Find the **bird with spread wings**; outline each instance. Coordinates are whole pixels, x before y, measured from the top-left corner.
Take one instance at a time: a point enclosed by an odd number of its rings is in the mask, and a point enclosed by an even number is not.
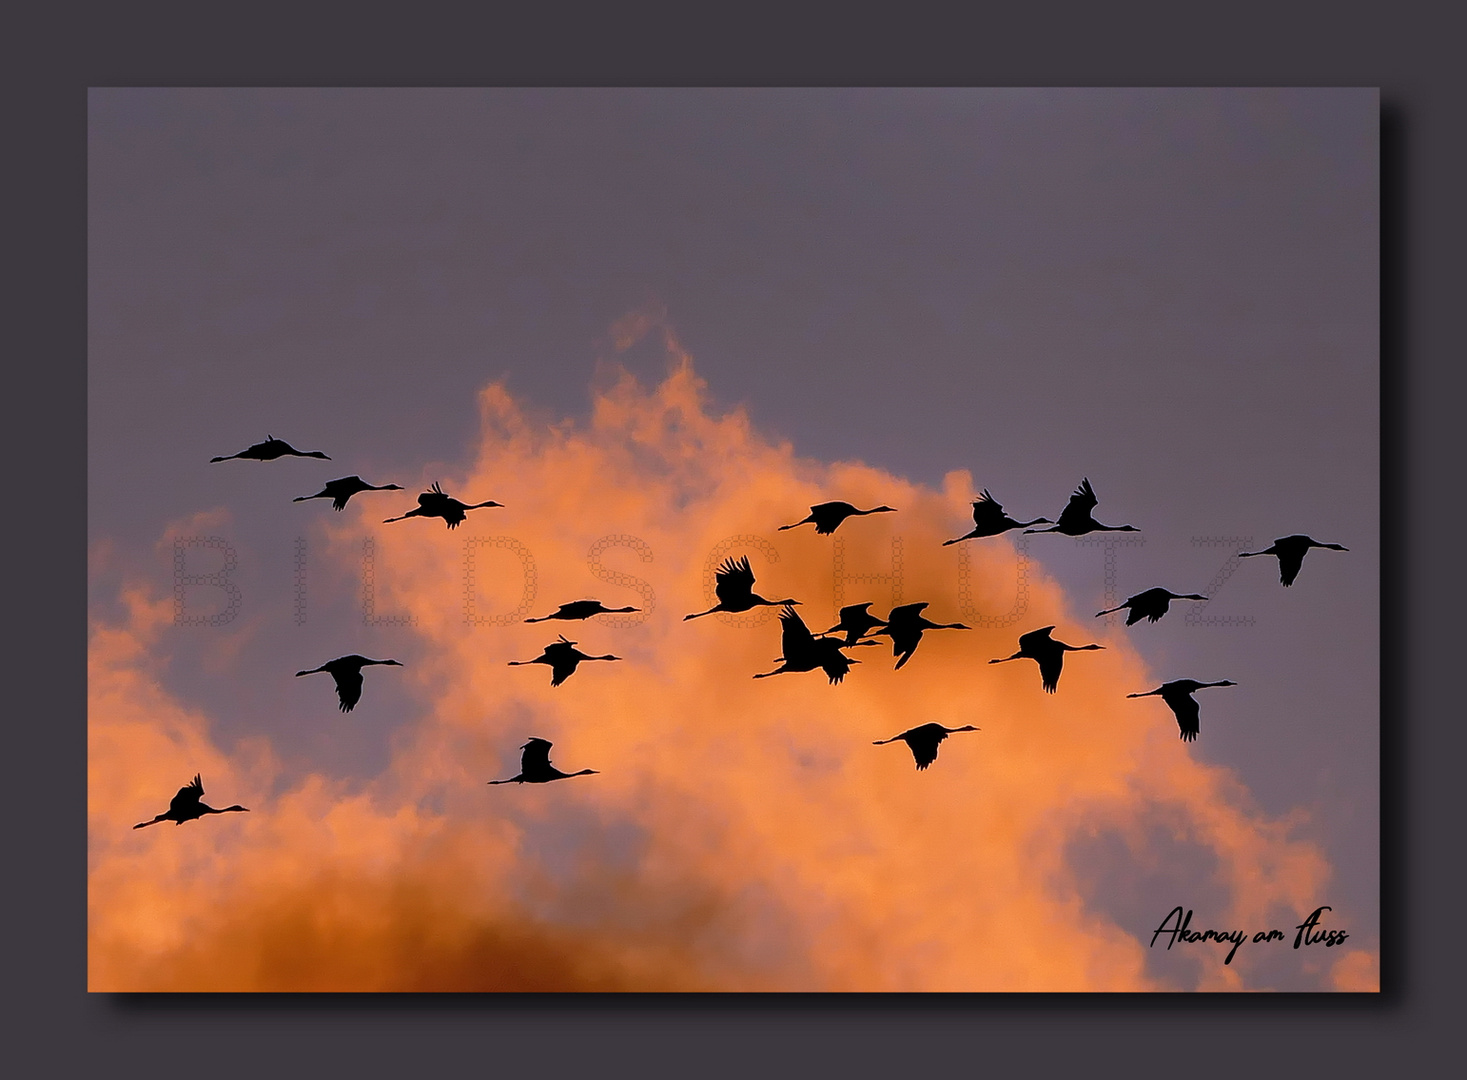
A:
[[[237,804],[229,807],[218,809],[208,806],[201,801],[204,791],[200,775],[196,774],[192,781],[180,789],[172,799],[168,810],[158,815],[152,820],[136,824],[133,828],[139,829],[164,821],[170,820],[180,825],[186,821],[195,820],[205,815],[232,812],[249,812],[247,808]]]
[[[972,503],[972,512],[975,528],[963,536],[943,542],[943,546],[959,543],[963,540],[995,536],[1014,528],[1024,528],[1038,524],[1054,524],[1049,519],[1037,518],[1027,522],[1019,522],[1009,517],[1004,511],[1003,506],[992,497],[988,490],[984,489],[979,498]]]
[[[894,508],[883,505],[867,510],[861,510],[849,503],[841,501],[833,501],[810,506],[810,515],[799,521],[788,525],[780,526],[778,531],[793,529],[808,522],[815,525],[817,534],[828,535],[832,533],[848,518],[854,516],[862,516],[884,512],[896,512]]]
[[[913,755],[917,770],[926,770],[937,758],[939,746],[951,733],[981,730],[975,726],[967,725],[956,728],[948,728],[935,722],[921,725],[887,739],[873,741],[873,745],[882,745],[899,740],[906,742]]]
[[[784,673],[823,670],[831,685],[840,684],[852,665],[859,662],[848,658],[841,650],[846,647],[839,639],[824,635],[814,636],[793,607],[787,606],[780,612],[782,653],[780,666],[772,671],[754,675],[756,679]]]
[[[1009,657],[989,660],[991,664],[1026,658],[1035,660],[1039,666],[1043,688],[1048,693],[1055,693],[1063,664],[1063,654],[1067,651],[1099,650],[1105,647],[1094,643],[1076,647],[1051,638],[1054,626],[1049,626],[1019,636],[1019,650]]]
[[[1131,525],[1111,526],[1101,524],[1094,519],[1091,512],[1099,503],[1088,478],[1084,478],[1081,485],[1070,498],[1057,523],[1046,529],[1026,529],[1025,533],[1040,533],[1057,532],[1072,536],[1079,536],[1096,531],[1140,531]]]
[[[751,591],[755,578],[747,556],[736,561],[731,558],[726,559],[715,574],[715,593],[719,602],[707,611],[686,615],[684,621],[719,612],[736,613],[745,612],[756,606],[771,606],[780,607],[800,604],[798,600],[788,599],[776,601],[766,599]]]
[[[540,656],[528,661],[508,661],[509,666],[520,666],[539,663],[549,666],[552,671],[551,687],[559,686],[574,673],[581,662],[602,660],[607,661],[614,661],[622,659],[614,655],[591,656],[583,653],[574,647],[577,643],[558,635],[559,640],[544,647]]]
[[[332,660],[315,669],[297,671],[296,677],[325,672],[332,675],[338,694],[340,711],[350,712],[360,700],[364,682],[362,671],[364,666],[379,665],[404,666],[396,660],[374,660],[357,654],[353,654]]]
[[[473,509],[492,507],[502,507],[503,505],[491,500],[477,504],[469,505],[447,495],[436,481],[431,485],[430,490],[419,495],[417,499],[419,506],[395,518],[384,519],[384,523],[391,523],[415,516],[428,518],[435,517],[443,519],[448,529],[454,529],[466,519],[466,512]]]
[[[1311,548],[1321,548],[1342,551],[1350,550],[1338,544],[1317,542],[1307,535],[1294,535],[1277,539],[1267,548],[1258,552],[1240,552],[1238,557],[1250,557],[1268,555],[1274,555],[1279,559],[1280,578],[1282,585],[1286,587],[1291,586],[1300,571],[1304,557]]]
[[[576,776],[596,774],[598,770],[584,769],[574,773],[565,773],[551,765],[549,755],[553,742],[533,736],[522,747],[521,772],[513,778],[487,781],[489,785],[513,783],[543,783]]]
[[[1175,715],[1180,729],[1180,738],[1184,741],[1195,741],[1200,731],[1200,707],[1191,695],[1202,688],[1238,685],[1228,680],[1206,683],[1188,679],[1167,682],[1151,692],[1127,694],[1128,699],[1149,696],[1160,696]]]

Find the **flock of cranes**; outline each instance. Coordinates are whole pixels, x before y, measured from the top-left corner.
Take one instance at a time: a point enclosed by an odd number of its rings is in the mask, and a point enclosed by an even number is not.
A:
[[[889,637],[897,671],[910,661],[926,630],[969,629],[962,623],[934,623],[923,616],[926,601],[895,606],[883,621],[871,613],[871,601],[842,607],[837,624],[820,633],[812,632],[796,610],[798,599],[770,600],[754,592],[755,576],[747,557],[725,560],[715,571],[714,591],[718,602],[708,610],[685,615],[684,622],[719,612],[738,614],[763,606],[780,608],[781,650],[775,670],[754,674],[754,678],[821,670],[831,685],[840,684],[857,661],[843,650],[879,644],[877,636]],[[1074,537],[1101,531],[1138,531],[1133,525],[1101,525],[1091,514],[1099,501],[1086,477],[1055,521],[1040,517],[1024,523],[1011,518],[985,488],[972,505],[973,530],[942,545],[995,536],[1016,528],[1031,533],[1057,532]],[[1066,653],[1104,649],[1100,644],[1071,645],[1052,638],[1053,625],[1020,635],[1014,655],[989,660],[990,665],[1026,658],[1037,662],[1043,691],[1056,693]],[[1194,741],[1200,732],[1199,706],[1192,696],[1198,689],[1237,685],[1227,679],[1210,683],[1181,678],[1127,698],[1160,696],[1176,717],[1182,741]],[[341,711],[349,713],[362,697],[364,667],[378,665],[403,666],[396,659],[375,660],[354,653],[296,673],[298,677],[325,672],[334,679]],[[559,686],[573,675],[583,661],[621,661],[616,655],[591,656],[576,649],[577,643],[560,634],[537,658],[508,661],[510,667],[542,663],[551,669],[551,686]],[[493,500],[469,505],[447,495],[436,482],[418,498],[418,507],[383,523],[414,517],[439,518],[452,530],[464,521],[469,510],[503,506]],[[597,773],[590,768],[567,774],[550,765],[551,742],[533,736],[522,746],[521,771],[516,777],[487,783],[539,783]],[[1239,557],[1277,556],[1283,586],[1291,586],[1310,548],[1348,551],[1343,546],[1294,535],[1278,539],[1262,552],[1239,552]],[[1177,594],[1158,587],[1136,594],[1118,606],[1097,613],[1097,618],[1125,609],[1127,627],[1145,619],[1154,623],[1166,614],[1173,600],[1206,601],[1201,594]],[[905,741],[920,771],[935,762],[940,744],[952,733],[981,730],[970,725],[954,728],[928,722],[872,745]],[[885,505],[863,510],[844,501],[813,504],[808,516],[779,530],[814,524],[817,534],[829,536],[851,517],[898,511]],[[202,803],[203,787],[198,775],[172,799],[169,810],[135,829],[170,819],[178,824],[210,814],[247,810],[238,804],[218,811]],[[329,498],[338,512],[360,492],[405,490],[396,484],[374,486],[353,475],[328,482],[321,492],[292,501]],[[213,463],[235,459],[270,461],[287,455],[331,460],[321,451],[301,452],[273,436],[239,453],[210,459]],[[609,608],[594,599],[564,603],[552,614],[524,621],[585,620],[601,614],[635,612],[637,607]]]

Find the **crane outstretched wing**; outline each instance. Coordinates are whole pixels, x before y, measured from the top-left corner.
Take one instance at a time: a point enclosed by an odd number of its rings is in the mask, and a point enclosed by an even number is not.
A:
[[[1151,588],[1126,600],[1125,604],[1129,609],[1126,626],[1133,625],[1144,617],[1151,623],[1157,622],[1166,612],[1169,602],[1169,595],[1163,588]]]
[[[170,812],[196,807],[200,801],[204,793],[200,775],[196,774],[192,781],[187,785],[181,788],[170,802]]]
[[[1289,550],[1278,555],[1281,584],[1286,587],[1290,586],[1296,578],[1302,567],[1305,550]]]
[[[829,634],[845,632],[847,646],[856,644],[857,640],[878,627],[885,627],[887,623],[871,615],[869,611],[872,601],[856,605],[849,605],[841,608],[839,622],[825,633]]]
[[[1041,649],[1051,641],[1050,635],[1055,626],[1051,625],[1022,635],[1018,640],[1020,651],[1027,655],[1037,649]]]
[[[781,624],[781,647],[784,660],[789,661],[809,653],[815,644],[813,635],[794,608],[787,605],[781,610],[779,617]]]
[[[887,623],[900,625],[917,618],[920,614],[929,605],[926,601],[894,607],[889,614]]]
[[[992,497],[988,490],[984,489],[978,499],[973,502],[973,518],[976,526],[980,526],[1001,521],[1003,514],[1003,506]]]
[[[835,638],[826,638],[812,644],[819,650],[819,665],[826,674],[831,685],[840,684],[854,662],[841,651],[841,643]]]
[[[359,701],[362,693],[364,678],[360,667],[354,670],[350,669],[332,671],[339,699],[339,709],[344,712],[350,712]]]
[[[536,737],[531,737],[522,748],[522,758],[521,773],[527,776],[542,773],[550,768],[549,752],[553,744],[549,741]]]
[[[906,741],[911,749],[918,770],[925,770],[937,759],[939,744],[947,737],[946,732],[938,728],[935,732],[924,729],[915,730]]]
[[[745,598],[751,593],[755,578],[746,555],[736,562],[731,558],[725,560],[715,575],[715,593],[720,603],[727,603]]]
[[[1075,492],[1061,513],[1057,526],[1063,531],[1066,527],[1083,528],[1091,521],[1091,514],[1098,501],[1087,478]]]
[[[911,657],[920,641],[921,635],[921,629],[908,627],[900,629],[891,635],[893,646],[893,655],[899,658],[893,670],[899,670]]]
[[[1188,694],[1163,694],[1164,699],[1174,712],[1179,726],[1181,739],[1185,741],[1195,741],[1200,731],[1200,709],[1197,701]]]
[[[1043,688],[1046,692],[1055,693],[1057,689],[1057,683],[1062,670],[1063,660],[1063,652],[1056,650],[1053,654],[1044,656],[1038,659]]]
[[[331,495],[333,508],[337,511],[342,511],[354,494],[367,489],[367,484],[358,476],[354,475],[328,482],[323,489],[323,494]]]
[[[847,503],[839,501],[818,504],[811,507],[811,516],[815,522],[817,535],[828,535],[834,532],[845,519],[855,512],[855,508]]]
[[[893,670],[901,668],[910,658],[920,640],[922,631],[916,621],[927,603],[921,602],[894,607],[888,615],[887,626],[877,633],[889,635],[892,643],[893,655],[899,659]]]

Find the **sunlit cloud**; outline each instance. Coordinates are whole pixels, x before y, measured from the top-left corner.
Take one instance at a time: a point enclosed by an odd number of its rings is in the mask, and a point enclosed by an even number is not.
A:
[[[1249,988],[1250,953],[1159,977],[1149,965],[1150,926],[1117,924],[1075,860],[1077,842],[1113,835],[1143,871],[1155,832],[1213,862],[1218,924],[1266,925],[1276,911],[1310,911],[1330,870],[1318,848],[1296,838],[1304,817],[1267,818],[1230,770],[1198,761],[1164,708],[1124,697],[1160,682],[1116,627],[1100,627],[1033,563],[1021,616],[998,626],[1015,602],[1018,551],[1007,536],[941,546],[966,530],[967,505],[983,484],[957,469],[935,490],[858,462],[815,462],[758,430],[742,409],[718,412],[666,322],[653,312],[613,328],[618,349],[658,335],[669,359],[667,378],[649,389],[625,372],[599,390],[588,422],[545,423],[496,384],[480,392],[481,437],[472,460],[427,471],[400,462],[394,474],[409,490],[353,502],[320,524],[320,559],[349,574],[373,539],[377,610],[410,615],[413,663],[398,672],[417,706],[397,727],[389,769],[354,781],[284,773],[267,738],[218,746],[209,717],[182,706],[162,687],[171,597],[130,584],[121,621],[93,620],[89,653],[89,984],[92,989],[468,989],[1111,990]],[[973,629],[930,631],[901,672],[887,643],[850,650],[859,663],[838,687],[816,672],[754,680],[781,652],[775,610],[683,620],[710,605],[716,561],[748,555],[764,597],[795,597],[812,631],[833,625],[840,603],[929,603],[927,617]],[[1056,695],[1044,694],[1033,663],[987,664],[1015,651],[1018,634],[1053,623],[1058,639],[1105,649],[1069,655]],[[136,831],[196,771],[221,804],[242,802],[252,813]],[[464,502],[499,501],[451,531],[434,519],[382,524],[435,481]],[[485,786],[516,773],[526,737],[551,739],[555,764],[598,773],[542,786]],[[557,688],[543,666],[518,667],[560,634],[621,662],[588,664]],[[927,721],[982,729],[944,742],[937,763],[919,774],[905,745],[871,743]],[[899,512],[849,520],[832,536],[776,529],[832,498]],[[569,600],[588,598],[645,609],[623,619],[523,624]],[[1351,952],[1332,969],[1335,987],[1354,990],[1377,978],[1372,955]]]
[[[1333,989],[1350,992],[1380,992],[1379,956],[1377,952],[1364,950],[1352,950],[1339,959],[1330,971]]]

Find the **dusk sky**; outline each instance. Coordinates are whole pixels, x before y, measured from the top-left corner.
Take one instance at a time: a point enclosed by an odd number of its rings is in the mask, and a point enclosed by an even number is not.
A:
[[[1379,100],[1375,90],[111,90],[91,91],[89,133],[89,988],[94,989],[1377,990],[1379,977]],[[753,681],[780,653],[774,611],[682,621],[712,604],[710,564],[748,554],[765,597],[796,596],[813,630],[831,625],[840,603],[930,603],[926,616],[974,629],[931,632],[899,672],[887,646],[851,650],[860,663],[838,687],[814,672]],[[941,546],[971,529],[970,501],[986,487],[1015,518],[1056,517],[1084,476],[1100,496],[1095,517],[1139,533],[1005,536]],[[1057,694],[1043,694],[1034,664],[987,665],[1048,624],[1062,641],[1106,648],[1068,656]],[[1149,944],[1175,906],[1194,909],[1194,929],[1285,930],[1283,945]],[[1162,701],[1125,697],[1181,677],[1238,684],[1199,692],[1201,736],[1187,744]],[[403,661],[370,670],[356,710],[338,712],[329,677],[293,674],[349,652]],[[213,806],[242,803],[252,812],[135,831],[197,772]],[[1132,627],[1095,613],[1153,585],[1214,598]],[[451,532],[432,519],[387,524],[434,481],[465,502],[498,501]],[[555,765],[599,774],[541,786],[485,786],[515,773],[528,736],[553,739]],[[589,664],[555,689],[543,667],[515,668],[560,633],[621,663]],[[905,746],[870,744],[927,721],[976,725],[918,773]],[[822,535],[777,529],[829,499],[898,508]],[[1230,559],[1296,532],[1350,549],[1312,552],[1288,590],[1273,559]],[[631,620],[521,623],[585,596],[648,609]],[[225,461],[269,433],[333,460]],[[1291,948],[1296,923],[1327,904],[1322,928],[1349,930],[1343,945]],[[351,473],[404,490],[292,503]],[[193,538],[222,537],[236,560],[225,589],[175,578],[217,572],[223,555]],[[363,616],[368,539],[374,608]]]

